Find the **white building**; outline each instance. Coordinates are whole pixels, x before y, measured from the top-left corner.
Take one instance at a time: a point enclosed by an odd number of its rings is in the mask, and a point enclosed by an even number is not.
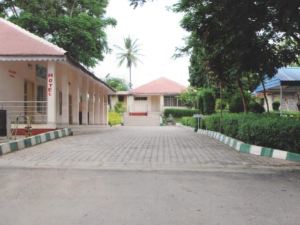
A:
[[[107,115],[108,95],[115,93],[108,85],[86,69],[81,65],[70,58],[65,50],[42,39],[25,30],[14,24],[3,19],[0,19],[0,109],[6,110],[9,118],[15,127],[18,122],[18,128],[22,128],[30,121],[32,125],[33,129],[41,130],[54,129],[60,127],[65,127],[71,124],[107,124]]]
[[[124,125],[160,125],[160,117],[166,108],[186,108],[177,97],[186,89],[186,87],[173,81],[163,77],[158,79],[126,92],[118,92],[111,96],[111,104],[113,108],[117,102],[121,102],[124,104],[126,111],[124,114]]]

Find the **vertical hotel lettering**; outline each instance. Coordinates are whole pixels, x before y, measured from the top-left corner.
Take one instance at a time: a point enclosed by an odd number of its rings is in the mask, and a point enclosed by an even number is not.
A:
[[[48,79],[48,96],[51,96],[52,95],[53,85],[53,76],[54,78],[53,73],[50,73],[47,75]]]

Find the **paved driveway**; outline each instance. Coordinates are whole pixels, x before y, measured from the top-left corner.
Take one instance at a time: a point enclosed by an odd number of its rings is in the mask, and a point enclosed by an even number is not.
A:
[[[168,169],[195,170],[209,168],[232,168],[239,167],[243,168],[254,167],[286,166],[297,165],[296,163],[239,153],[231,149],[225,145],[215,140],[203,135],[197,134],[188,129],[180,127],[119,127],[109,128],[83,127],[76,132],[74,136],[61,139],[1,157],[0,158],[0,166],[26,167],[67,168],[95,168],[118,169]]]
[[[110,128],[82,127],[76,136],[61,139],[0,157],[0,225],[151,225],[262,225],[299,225],[300,217],[299,211],[300,193],[300,170],[292,170],[298,166],[294,163],[239,153],[214,140],[180,127],[124,127]]]

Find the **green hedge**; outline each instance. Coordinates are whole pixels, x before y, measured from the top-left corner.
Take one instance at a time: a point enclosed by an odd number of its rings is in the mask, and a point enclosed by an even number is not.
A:
[[[164,117],[168,117],[170,113],[174,118],[189,117],[195,115],[193,114],[198,114],[199,112],[199,110],[189,109],[181,109],[173,108],[169,108],[164,110]]]
[[[112,125],[117,125],[122,123],[122,119],[120,114],[116,112],[112,111],[110,111],[108,115],[108,119],[109,125],[114,126]]]
[[[300,153],[300,121],[291,118],[287,118],[281,117],[275,115],[257,114],[251,114],[253,113],[245,114],[244,113],[238,114],[229,113],[223,115],[221,133],[231,137],[236,138],[244,142],[251,144],[294,152]],[[205,118],[203,125],[203,128],[219,132],[220,130],[220,114],[215,114]]]
[[[196,126],[196,122],[195,118],[191,117],[182,117],[181,119],[181,123],[186,126],[194,127]]]

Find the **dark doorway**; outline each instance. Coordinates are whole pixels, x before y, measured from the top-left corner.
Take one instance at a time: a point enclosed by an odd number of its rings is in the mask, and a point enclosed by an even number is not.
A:
[[[7,114],[6,110],[0,110],[0,136],[4,137],[7,136],[7,117],[6,119]]]

